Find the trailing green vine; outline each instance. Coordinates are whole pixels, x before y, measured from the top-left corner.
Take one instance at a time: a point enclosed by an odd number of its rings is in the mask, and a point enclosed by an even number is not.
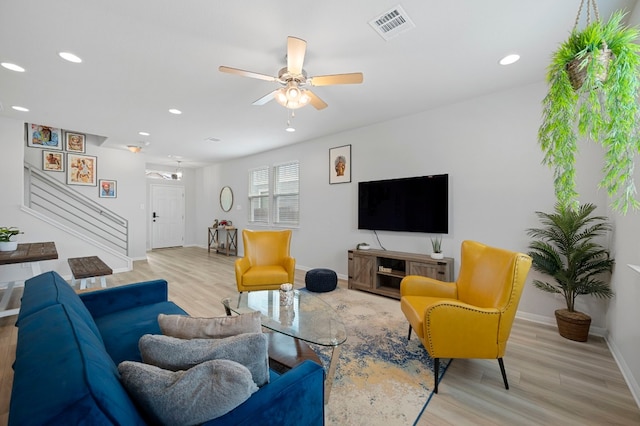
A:
[[[640,150],[640,108],[638,104],[640,85],[640,46],[635,42],[640,34],[639,29],[622,26],[622,20],[627,13],[620,11],[614,13],[608,22],[594,21],[581,31],[574,29],[569,37],[554,54],[547,75],[549,90],[543,101],[543,119],[538,134],[539,143],[544,153],[543,163],[554,169],[554,186],[556,197],[561,205],[575,209],[579,206],[575,180],[576,172],[575,167],[578,139],[586,137],[602,145],[605,150],[603,174],[599,187],[606,189],[615,210],[626,213],[630,207],[634,209],[640,208],[640,203],[636,198],[636,189],[633,177],[635,156]],[[580,59],[580,68],[587,70],[582,87],[574,90],[566,66],[576,58]],[[597,60],[602,50],[611,49],[612,59],[610,63]],[[606,71],[608,75],[603,82],[600,78]]]

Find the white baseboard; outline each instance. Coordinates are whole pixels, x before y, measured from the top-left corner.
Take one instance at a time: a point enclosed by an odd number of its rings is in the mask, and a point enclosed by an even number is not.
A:
[[[533,322],[552,326],[557,327],[555,317],[549,317],[530,313],[518,311],[516,314],[516,318],[517,318]],[[589,332],[592,335],[606,338],[608,334],[607,329],[600,327],[591,326]]]
[[[623,356],[613,341],[606,337],[605,336],[605,340],[618,366],[621,371],[624,378],[639,408],[640,408],[640,385],[634,377],[629,367],[625,361]]]

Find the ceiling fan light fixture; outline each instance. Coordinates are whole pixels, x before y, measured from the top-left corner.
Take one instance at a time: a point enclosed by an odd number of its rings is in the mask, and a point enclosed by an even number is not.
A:
[[[127,148],[130,152],[134,153],[138,153],[140,152],[142,148],[139,146],[132,145],[128,145]]]
[[[297,109],[309,104],[310,99],[305,90],[300,88],[296,81],[290,81],[286,87],[279,89],[276,93],[275,98],[278,103],[288,109]]]

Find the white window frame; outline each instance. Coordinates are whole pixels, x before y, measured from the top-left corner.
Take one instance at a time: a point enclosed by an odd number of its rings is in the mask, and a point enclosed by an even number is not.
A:
[[[270,221],[271,185],[270,166],[262,166],[249,170],[248,206],[249,204],[248,213],[249,217],[248,218],[249,223],[258,224],[263,224],[268,225]],[[261,186],[261,182],[254,182],[254,178],[258,172],[265,172],[267,175],[266,188],[256,188]],[[263,208],[267,208],[267,213],[265,219],[257,218],[255,213],[256,209],[255,204],[259,204]]]
[[[272,213],[272,223],[277,226],[299,226],[300,202],[300,166],[297,160],[274,165],[273,170]],[[295,166],[295,173],[291,174],[287,174],[282,177],[286,178],[281,181],[278,180],[282,174],[280,172],[281,169],[290,168],[290,166]],[[287,205],[293,206],[294,217],[287,219],[286,214],[281,214],[282,209],[286,209]],[[289,199],[296,197],[292,204]]]
[[[249,223],[280,227],[298,227],[300,223],[300,164],[298,160],[277,163],[272,166],[262,166],[249,170],[248,187],[249,200],[248,219]],[[277,182],[281,175],[280,170],[295,164],[295,173],[287,177],[294,177],[293,184],[288,186],[286,174],[283,181]],[[259,182],[254,182],[256,173],[267,173],[268,182],[266,187]],[[264,218],[255,214],[257,205],[266,206],[267,212]],[[288,206],[293,208],[288,210],[296,213],[288,218],[286,214],[281,218],[281,214]]]

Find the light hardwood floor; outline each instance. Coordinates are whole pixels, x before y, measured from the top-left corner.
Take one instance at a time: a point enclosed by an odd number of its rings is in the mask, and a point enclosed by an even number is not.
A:
[[[586,343],[573,342],[560,337],[554,327],[516,320],[508,345],[505,362],[511,390],[504,390],[497,360],[453,360],[439,387],[439,394],[434,395],[418,424],[428,425],[640,425],[640,411],[603,339],[594,336]],[[233,266],[234,258],[212,253],[208,254],[206,249],[190,247],[158,250],[148,253],[148,260],[135,262],[133,271],[109,276],[107,280],[108,287],[163,277],[169,282],[169,297],[194,316],[224,315],[220,300],[225,297],[237,298]],[[0,318],[0,425],[7,425],[10,394],[13,377],[11,367],[14,360],[17,330],[14,326],[15,317]],[[296,273],[296,286],[303,286],[304,270]],[[16,306],[20,294],[19,290],[11,302]]]

